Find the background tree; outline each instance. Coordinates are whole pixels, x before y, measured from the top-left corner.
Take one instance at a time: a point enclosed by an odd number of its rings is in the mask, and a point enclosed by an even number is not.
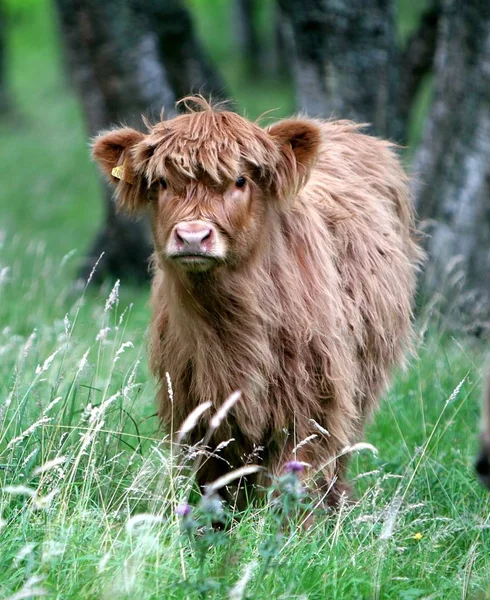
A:
[[[71,74],[80,95],[89,132],[93,135],[112,124],[123,122],[135,127],[140,127],[142,113],[154,119],[164,105],[171,114],[176,97],[193,89],[219,94],[223,87],[221,80],[213,71],[196,39],[191,19],[181,0],[173,0],[163,3],[157,0],[131,3],[121,0],[56,0]],[[107,275],[131,278],[137,281],[148,277],[148,259],[151,253],[151,238],[147,220],[134,221],[116,212],[111,190],[103,183],[106,213],[103,225],[89,253],[80,275],[85,278],[103,252],[95,277],[100,281]]]
[[[225,97],[225,84],[218,71],[214,68],[196,34],[194,24],[189,11],[182,0],[133,0],[134,9],[147,23],[156,36],[157,40],[160,60],[165,67],[169,83],[176,98],[180,98],[191,93],[199,92],[205,96],[220,99]]]
[[[430,291],[440,290],[445,284],[450,266],[458,263],[458,271],[464,275],[464,311],[478,329],[481,325],[480,320],[490,317],[490,3],[486,0],[444,0],[437,42],[434,98],[425,126],[421,143],[415,155],[413,169],[416,175],[413,188],[419,215],[430,223],[427,244],[433,261],[429,268],[426,283]]]
[[[306,0],[299,2],[292,0],[279,0],[279,4],[291,27],[294,46],[294,74],[298,108],[313,116],[335,116],[371,123],[376,133],[399,139],[401,134],[396,101],[399,81],[397,70],[398,60],[393,0]]]
[[[429,2],[418,27],[403,50],[398,43],[395,2],[391,0],[305,0],[299,3],[294,0],[277,0],[290,27],[298,109],[315,116],[346,118],[370,124],[372,132],[402,142],[406,141],[408,123],[413,103],[423,77],[431,68],[435,45],[435,35],[439,10],[437,1]]]

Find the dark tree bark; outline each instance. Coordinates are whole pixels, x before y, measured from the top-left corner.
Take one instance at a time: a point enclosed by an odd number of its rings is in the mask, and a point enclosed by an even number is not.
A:
[[[295,75],[297,95],[297,108],[313,116],[349,118],[361,122],[370,122],[375,133],[398,140],[402,138],[403,128],[398,116],[397,104],[398,90],[398,56],[394,4],[391,0],[285,0],[279,0],[279,4],[292,29],[295,48]]]
[[[197,37],[191,15],[182,0],[133,0],[134,11],[146,20],[157,37],[160,60],[165,66],[169,82],[177,99],[192,93],[200,93],[207,97],[222,99],[225,95],[225,84],[219,73],[214,67],[204,50]]]
[[[444,0],[439,31],[435,67],[435,97],[425,128],[423,138],[414,160],[414,171],[417,176],[413,188],[419,215],[430,222],[428,248],[433,261],[427,277],[429,291],[442,291],[454,301],[455,291],[441,290],[447,281],[449,273],[456,264],[465,281],[465,295],[458,298],[466,313],[478,321],[477,312],[485,319],[490,315],[490,3],[486,0]]]

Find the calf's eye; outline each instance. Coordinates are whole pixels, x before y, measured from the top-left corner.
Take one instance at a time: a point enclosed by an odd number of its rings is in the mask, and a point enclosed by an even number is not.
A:
[[[167,189],[167,183],[165,179],[164,178],[160,178],[159,181],[159,185],[161,189]]]
[[[245,177],[239,177],[236,181],[235,186],[240,189],[246,186],[246,181]]]

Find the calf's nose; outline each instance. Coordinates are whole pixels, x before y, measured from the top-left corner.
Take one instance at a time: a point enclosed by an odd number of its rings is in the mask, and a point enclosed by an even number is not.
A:
[[[208,224],[201,222],[183,222],[176,226],[174,230],[174,241],[179,251],[198,252],[205,252],[207,251],[212,240],[213,228]]]

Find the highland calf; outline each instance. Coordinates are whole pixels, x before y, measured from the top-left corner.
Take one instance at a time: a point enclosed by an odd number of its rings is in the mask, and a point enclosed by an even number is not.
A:
[[[320,489],[328,489],[330,503],[335,503],[345,487],[345,457],[338,458],[344,448],[360,439],[364,424],[386,386],[391,369],[401,361],[411,339],[411,309],[415,288],[415,276],[421,253],[413,237],[413,215],[405,175],[390,143],[362,134],[354,123],[291,118],[263,128],[230,111],[213,108],[200,97],[185,99],[186,113],[150,126],[147,134],[126,127],[104,133],[94,141],[93,155],[116,188],[119,208],[132,213],[150,210],[155,247],[152,298],[152,367],[161,384],[158,400],[161,418],[177,430],[189,413],[202,402],[211,401],[216,408],[236,389],[243,395],[211,438],[211,447],[231,438],[235,440],[200,468],[197,479],[203,486],[258,451],[265,472],[277,474],[292,457],[294,446],[316,433],[295,452],[295,459],[309,464]],[[193,443],[203,438],[209,424],[206,415],[191,433]],[[164,373],[170,373],[175,400],[170,402]],[[250,481],[262,485],[264,473]]]

